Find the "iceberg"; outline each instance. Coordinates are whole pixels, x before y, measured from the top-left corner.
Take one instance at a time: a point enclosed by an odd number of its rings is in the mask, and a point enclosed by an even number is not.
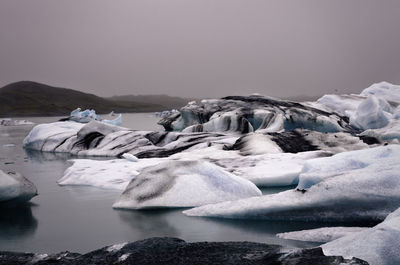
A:
[[[399,85],[395,85],[388,82],[379,82],[381,83],[376,83],[367,88],[363,90],[360,94],[362,96],[369,97],[367,96],[372,95],[385,99],[386,101],[390,101],[399,102],[400,104],[400,87]]]
[[[322,105],[327,111],[332,111],[344,116],[350,117],[354,114],[358,107],[361,103],[367,97],[358,95],[352,94],[349,95],[324,95],[315,102],[319,105],[318,106]]]
[[[324,157],[332,155],[330,152],[320,151],[303,152],[294,154],[292,153],[267,153],[255,155],[248,155],[244,156],[238,151],[226,151],[218,146],[209,147],[180,153],[171,156],[169,159],[174,160],[183,160],[188,157],[192,159],[208,161],[221,167],[235,175],[251,181],[259,187],[269,187],[294,185],[298,183],[298,177],[303,167],[304,163],[310,159],[320,157]]]
[[[389,122],[391,118],[393,110],[386,100],[371,95],[366,99],[360,103],[354,115],[350,119],[350,124],[362,130],[371,129],[375,129],[385,127]]]
[[[299,177],[298,189],[303,190],[308,189],[324,180],[345,174],[350,178],[359,177],[370,172],[370,174],[379,173],[379,168],[382,168],[383,172],[384,172],[393,168],[397,168],[396,165],[400,158],[400,145],[388,145],[367,149],[340,153],[328,158],[322,158],[310,160],[305,163]],[[380,177],[380,174],[375,177]]]
[[[252,218],[272,220],[314,221],[329,222],[374,222],[383,220],[389,213],[400,206],[400,195],[398,191],[400,187],[400,169],[399,158],[400,146],[390,145],[382,148],[378,159],[367,164],[368,159],[362,160],[364,163],[346,163],[348,156],[335,155],[329,158],[318,158],[319,173],[309,179],[316,180],[311,186],[307,180],[307,190],[300,189],[304,186],[302,179],[303,175],[299,175],[299,189],[291,190],[276,194],[207,205],[184,211],[187,216],[202,216],[232,218]],[[354,152],[363,152],[368,157],[372,158],[374,153],[381,149],[372,148]],[[333,175],[331,171],[335,168],[339,174]]]
[[[28,149],[44,151],[52,151],[56,149],[63,143],[67,141],[67,139],[74,137],[78,132],[84,125],[84,124],[73,122],[54,122],[56,123],[42,124],[36,125],[30,132],[23,142],[23,146]]]
[[[123,191],[131,180],[139,174],[142,169],[160,163],[161,159],[156,158],[154,159],[141,159],[134,163],[126,159],[117,159],[101,161],[102,160],[80,159],[68,160],[72,164],[64,173],[62,178],[58,182],[59,185],[90,186],[107,189],[114,189]]]
[[[9,118],[0,118],[0,125],[3,126],[11,126],[28,125],[33,125],[34,123],[30,121],[26,120],[16,120]]]
[[[88,123],[94,120],[96,120],[107,124],[114,125],[118,126],[122,124],[122,114],[117,114],[119,115],[117,117],[112,120],[102,119],[100,115],[96,114],[96,111],[92,109],[92,110],[87,109],[81,112],[81,108],[77,108],[71,112],[69,117],[63,120],[76,121],[74,122],[84,123]],[[112,111],[109,115],[110,117],[115,116],[117,115]]]
[[[18,173],[11,173],[13,172],[6,173],[0,170],[0,203],[17,202],[24,202],[28,201],[32,198],[38,194],[36,188],[33,183]]]
[[[367,230],[367,227],[325,227],[321,228],[313,229],[297,231],[290,232],[280,233],[275,236],[285,239],[302,241],[317,242],[324,243],[332,241],[345,236],[363,231]]]
[[[325,255],[341,255],[345,257],[356,257],[365,260],[371,264],[380,265],[391,265],[400,264],[400,251],[399,253],[400,245],[400,209],[398,209],[387,216],[383,222],[371,228],[356,233],[352,233],[348,235],[327,243],[321,246]]]
[[[113,206],[114,208],[133,209],[159,208],[162,207],[190,207],[219,202],[223,201],[256,196],[261,196],[261,191],[254,184],[249,181],[231,174],[219,167],[204,161],[187,160],[185,161],[166,161],[145,169],[131,181],[120,197]]]
[[[245,133],[260,130],[271,132],[276,132],[284,130],[288,131],[296,129],[305,129],[314,130],[322,132],[336,132],[345,131],[350,132],[354,130],[343,117],[335,113],[328,112],[324,110],[299,103],[265,97],[258,95],[253,95],[248,97],[238,96],[232,96],[219,99],[214,99],[202,100],[199,104],[192,102],[181,109],[179,113],[174,113],[161,119],[159,123],[168,131],[203,132],[223,132],[228,131],[232,132]]]

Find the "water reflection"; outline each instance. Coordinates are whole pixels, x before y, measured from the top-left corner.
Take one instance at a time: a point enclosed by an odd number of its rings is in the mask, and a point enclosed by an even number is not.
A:
[[[33,206],[30,202],[25,204],[17,205],[9,206],[11,205],[0,204],[0,238],[23,238],[28,237],[34,234],[38,226],[38,220],[33,216],[31,208]]]
[[[41,163],[49,161],[56,161],[63,160],[63,161],[74,158],[75,157],[68,153],[59,153],[47,152],[43,152],[35,150],[25,149],[26,148],[23,149],[27,157],[34,162]]]
[[[118,214],[122,221],[129,225],[133,229],[135,234],[140,238],[146,238],[150,236],[164,236],[179,237],[179,227],[176,226],[180,223],[170,224],[166,218],[169,214],[176,214],[176,210],[159,210],[155,211],[151,210],[147,211],[137,211],[121,210],[117,210]]]

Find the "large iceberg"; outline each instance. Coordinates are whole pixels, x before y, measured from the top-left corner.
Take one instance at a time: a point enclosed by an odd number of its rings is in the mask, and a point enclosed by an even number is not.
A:
[[[325,255],[341,255],[345,257],[356,257],[365,260],[371,264],[378,265],[393,265],[400,264],[400,215],[400,209],[398,209],[387,216],[383,222],[369,229],[364,230],[358,233],[353,233],[330,242],[321,246],[323,249]]]
[[[346,133],[326,133],[304,130],[298,130],[280,133],[266,132],[251,133],[243,136],[227,133],[203,132],[192,133],[135,131],[130,129],[93,121],[87,124],[71,122],[59,122],[48,124],[43,124],[35,126],[24,140],[24,148],[52,152],[62,152],[82,156],[114,156],[119,157],[125,153],[129,153],[139,158],[166,157],[188,150],[216,145],[226,145],[226,150],[239,150],[242,155],[249,155],[266,153],[289,152],[294,153],[306,151],[323,150],[329,151],[334,153],[349,150],[359,149],[369,147],[363,141],[365,139]]]
[[[300,129],[307,129],[325,132],[353,131],[353,127],[349,126],[348,121],[338,114],[294,102],[275,99],[257,95],[253,95],[248,97],[238,96],[233,96],[217,99],[202,100],[198,106],[195,102],[191,102],[180,110],[180,113],[174,113],[162,119],[159,123],[168,131],[205,132],[214,132],[233,131],[244,133],[260,130],[264,130],[271,132],[276,131]]]
[[[272,220],[292,220],[333,222],[337,221],[350,222],[374,222],[382,220],[392,211],[400,206],[400,195],[398,191],[400,187],[400,166],[398,162],[400,157],[400,146],[392,145],[383,147],[373,148],[360,151],[353,151],[356,155],[362,153],[368,158],[359,163],[347,163],[348,156],[335,155],[329,158],[320,159],[314,165],[319,165],[318,173],[310,179],[316,180],[310,188],[306,190],[299,189],[282,192],[277,194],[207,205],[184,211],[185,214],[192,216],[203,216],[233,218],[256,218]],[[379,159],[368,161],[374,154],[379,152]],[[332,175],[332,171],[336,164],[338,175]],[[300,183],[302,183],[302,175],[299,175]],[[299,184],[300,189],[304,186]]]
[[[13,172],[6,173],[0,170],[0,203],[13,202],[23,202],[28,201],[32,198],[37,195],[37,190],[34,184],[18,173],[11,173]]]
[[[227,172],[221,168],[210,163],[202,161],[188,160],[184,161],[166,161],[145,169],[131,181],[120,197],[113,206],[114,208],[135,209],[141,209],[159,207],[190,207],[229,200],[233,200],[261,195],[261,191],[251,182]]]

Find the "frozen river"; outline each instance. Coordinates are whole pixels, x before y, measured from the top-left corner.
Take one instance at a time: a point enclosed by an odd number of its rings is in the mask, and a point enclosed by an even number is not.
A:
[[[189,217],[182,214],[181,209],[168,210],[127,211],[115,210],[111,207],[121,191],[108,190],[81,186],[58,186],[56,181],[62,177],[63,173],[69,165],[68,160],[72,158],[64,155],[26,151],[22,148],[22,141],[33,126],[0,126],[0,169],[7,171],[16,171],[21,173],[34,183],[38,189],[40,195],[32,199],[30,204],[16,208],[0,208],[0,250],[7,250],[29,252],[51,253],[68,250],[78,252],[85,252],[108,245],[121,242],[134,241],[150,237],[161,237],[165,236],[178,237],[188,241],[252,241],[298,247],[314,246],[315,244],[285,240],[274,237],[276,233],[320,227],[319,223],[283,222],[275,222],[248,220],[225,220],[207,218]],[[162,130],[156,123],[158,118],[149,113],[123,114],[123,126],[135,129],[146,130]],[[59,117],[36,117],[27,119],[36,123],[40,123],[57,121]],[[266,193],[278,192],[283,189],[262,190]]]

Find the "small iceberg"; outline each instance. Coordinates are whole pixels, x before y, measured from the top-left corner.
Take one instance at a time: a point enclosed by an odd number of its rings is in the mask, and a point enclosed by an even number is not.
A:
[[[107,124],[114,125],[118,126],[122,124],[122,114],[115,114],[113,110],[109,115],[112,117],[116,116],[117,117],[111,120],[103,119],[102,119],[100,115],[96,114],[96,111],[92,109],[92,110],[87,109],[81,112],[81,108],[77,108],[71,112],[69,117],[64,120],[76,121],[74,122],[84,123],[88,123],[94,120],[96,120]]]
[[[135,209],[139,209],[169,207],[189,207],[198,206],[206,204],[251,197],[260,196],[261,192],[254,184],[247,180],[229,173],[221,168],[205,161],[185,160],[187,161],[167,161],[145,169],[131,181],[125,190],[117,201],[113,206],[114,208]]]
[[[33,125],[34,123],[30,121],[26,120],[14,120],[10,118],[0,118],[0,125],[3,126],[11,126],[28,125]]]
[[[32,198],[38,194],[36,188],[34,184],[20,174],[11,172],[6,173],[0,170],[0,203],[3,204],[9,202],[24,202],[28,201]]]

